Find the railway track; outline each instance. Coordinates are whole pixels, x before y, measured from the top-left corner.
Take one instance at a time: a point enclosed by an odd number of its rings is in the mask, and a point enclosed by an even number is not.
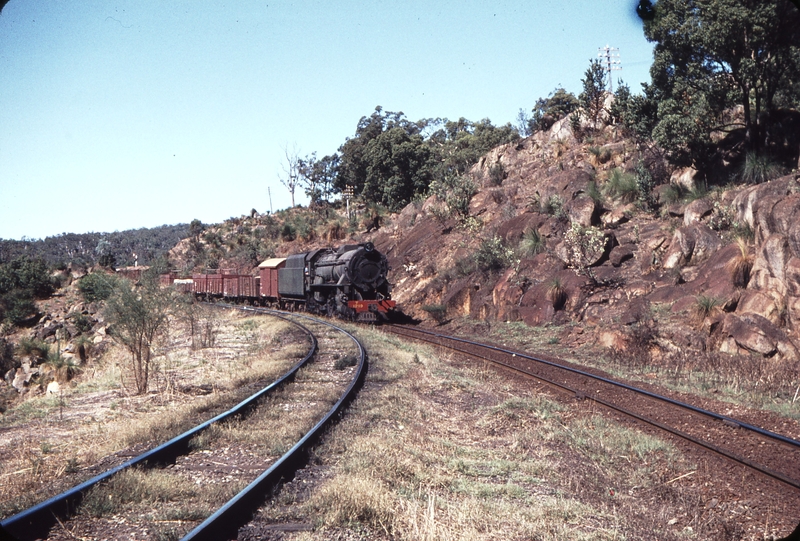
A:
[[[238,308],[248,311],[287,319],[306,330],[311,344],[306,355],[281,377],[229,410],[154,448],[69,490],[1,522],[2,530],[20,541],[39,539],[152,538],[147,525],[137,524],[154,501],[137,506],[135,501],[126,502],[125,512],[106,517],[96,515],[98,502],[133,478],[154,477],[184,496],[173,511],[169,509],[170,502],[156,501],[158,520],[170,537],[197,540],[235,538],[236,533],[281,481],[290,479],[305,462],[309,449],[352,399],[363,381],[366,371],[366,351],[351,334],[331,324],[305,316],[291,316],[266,309]],[[186,505],[209,509],[206,513],[194,511],[189,517],[181,508]],[[152,525],[154,521],[151,511],[144,521]]]
[[[495,364],[501,367],[540,381],[580,400],[590,400],[604,407],[666,432],[722,457],[734,464],[743,467],[800,494],[800,440],[779,434],[727,416],[617,381],[589,371],[533,356],[522,352],[405,326],[389,325],[384,329],[399,336],[425,342]]]

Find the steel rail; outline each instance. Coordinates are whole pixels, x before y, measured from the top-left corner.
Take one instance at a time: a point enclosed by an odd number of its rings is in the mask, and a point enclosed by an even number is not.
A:
[[[235,539],[239,528],[250,520],[253,515],[271,493],[282,483],[294,477],[295,472],[306,464],[308,451],[319,439],[327,428],[350,402],[363,384],[367,371],[367,358],[365,349],[358,339],[347,331],[331,323],[305,315],[293,314],[293,316],[308,319],[331,327],[345,334],[357,345],[359,352],[359,360],[354,378],[340,398],[326,415],[289,450],[270,467],[238,494],[184,537],[180,541],[217,541],[225,539]],[[274,313],[274,310],[247,307],[242,309],[263,313]]]
[[[574,368],[531,356],[523,353],[478,342],[419,329],[412,329],[411,332],[431,336],[441,340],[449,340],[470,345],[540,363],[609,384],[698,413],[727,423],[747,429],[759,434],[796,447],[800,447],[800,442],[793,439],[732,418],[626,384]],[[648,417],[630,411],[600,398],[583,394],[582,397],[673,434],[693,443],[780,481],[800,491],[800,481],[788,477],[765,466],[757,464],[747,459],[708,442],[700,440],[676,428],[670,427]],[[496,364],[519,373],[534,377],[548,384],[577,395],[582,393],[567,386],[515,366],[496,360],[491,360]],[[401,329],[408,333],[408,328],[392,325],[388,329]],[[482,359],[488,360],[468,351],[456,350]],[[410,334],[392,331],[399,335],[414,338]]]
[[[152,449],[51,498],[0,522],[0,536],[4,533],[20,541],[31,541],[47,537],[50,530],[61,518],[74,514],[89,489],[127,468],[142,465],[150,466],[174,462],[177,457],[188,453],[190,440],[213,424],[236,415],[244,415],[256,405],[259,400],[278,389],[293,379],[298,371],[312,358],[318,347],[317,339],[308,328],[298,322],[291,322],[303,330],[311,339],[311,346],[306,356],[279,378],[232,408]]]

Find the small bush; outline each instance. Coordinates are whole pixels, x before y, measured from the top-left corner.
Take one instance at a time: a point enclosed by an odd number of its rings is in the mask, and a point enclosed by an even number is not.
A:
[[[432,304],[430,305],[423,305],[422,309],[430,315],[436,322],[440,324],[444,322],[446,315],[447,310],[446,305],[440,304]]]
[[[13,348],[11,344],[4,338],[0,338],[0,373],[4,374],[15,365],[13,355]]]
[[[42,360],[46,358],[50,353],[50,345],[41,340],[33,338],[22,338],[16,348],[16,354],[20,357],[33,357]]]
[[[749,281],[754,260],[753,256],[749,252],[749,248],[746,241],[741,237],[736,239],[736,243],[739,249],[739,255],[732,261],[731,268],[731,276],[734,286],[741,289],[746,288]]]
[[[87,332],[91,330],[93,326],[92,320],[86,315],[82,313],[78,313],[72,317],[72,321],[79,332],[83,333]]]
[[[685,190],[680,185],[674,184],[668,184],[661,192],[661,202],[668,205],[680,202],[683,198],[685,194]]]
[[[467,257],[457,260],[455,263],[455,269],[456,277],[464,277],[469,275],[479,269],[474,258]]]
[[[691,202],[706,197],[708,194],[708,190],[707,186],[705,182],[698,182],[685,194],[684,199],[687,202]]]
[[[557,218],[562,218],[566,217],[566,212],[564,208],[564,200],[558,195],[553,193],[546,201],[542,201],[540,208],[541,213],[556,217]]]
[[[78,283],[78,288],[86,302],[105,301],[110,297],[119,283],[120,278],[118,276],[101,272],[96,272],[87,275],[81,278]]]
[[[740,238],[749,243],[754,241],[755,237],[755,233],[754,231],[747,222],[741,222],[735,221],[732,226],[732,230],[736,238]]]
[[[480,270],[489,272],[503,269],[509,267],[514,261],[514,251],[506,247],[501,237],[496,236],[482,241],[475,255],[475,260]]]
[[[441,179],[437,179],[432,182],[430,188],[431,193],[435,194],[439,200],[443,202],[445,206],[445,216],[460,219],[465,219],[469,214],[469,205],[472,198],[477,192],[477,187],[472,178],[466,175],[456,176],[451,175]]]
[[[285,223],[282,228],[280,234],[282,240],[289,242],[295,240],[297,233],[295,227],[289,223]]]
[[[641,159],[637,164],[635,170],[635,175],[637,190],[637,200],[640,206],[644,209],[651,209],[655,207],[655,198],[653,192],[655,186],[655,182],[650,172]]]
[[[502,183],[506,176],[505,168],[499,162],[489,168],[489,178],[491,185],[498,186],[502,185]]]
[[[696,300],[694,308],[695,314],[699,322],[702,322],[705,318],[710,316],[718,310],[722,302],[717,297],[703,295],[699,295]]]
[[[564,239],[567,249],[568,265],[575,270],[577,274],[586,274],[595,284],[597,280],[591,269],[591,265],[595,263],[602,255],[605,250],[607,241],[603,233],[599,228],[592,226],[584,227],[577,223],[573,223],[570,228],[566,233]]]
[[[619,199],[625,202],[632,202],[637,199],[639,192],[639,188],[637,182],[637,176],[618,168],[614,168],[609,172],[609,176],[606,185],[606,194],[613,198]]]
[[[769,181],[782,175],[784,171],[782,167],[770,157],[766,155],[760,155],[755,152],[748,152],[743,166],[741,172],[741,177],[743,181],[749,184],[758,184]]]
[[[567,294],[563,282],[557,277],[552,277],[548,284],[547,297],[555,310],[560,310],[565,306],[567,299]]]
[[[597,161],[597,162],[602,164],[608,162],[611,157],[611,150],[595,146],[590,146],[588,149],[589,153],[593,155]]]
[[[536,228],[528,228],[524,233],[520,241],[519,248],[521,256],[530,258],[545,251],[546,247],[546,243],[545,239]]]
[[[585,193],[597,204],[603,204],[604,200],[603,196],[595,181],[589,181],[587,185]]]
[[[735,211],[729,206],[723,206],[717,201],[715,201],[713,207],[712,213],[708,223],[710,228],[716,231],[722,231],[730,229],[735,222]]]
[[[336,360],[334,366],[336,370],[343,370],[348,367],[357,366],[359,358],[355,355],[346,355]]]

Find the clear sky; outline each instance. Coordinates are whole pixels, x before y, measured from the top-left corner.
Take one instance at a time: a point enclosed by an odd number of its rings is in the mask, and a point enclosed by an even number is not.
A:
[[[67,232],[105,232],[201,220],[204,224],[271,208],[276,211],[290,205],[288,190],[279,183],[284,148],[321,157],[334,152],[353,133],[360,118],[371,114],[378,105],[389,111],[402,111],[411,120],[432,117],[490,119],[496,125],[515,122],[520,107],[530,111],[536,100],[561,86],[577,94],[589,62],[606,45],[618,48],[623,70],[614,74],[637,92],[648,77],[653,46],[644,39],[633,1],[583,0],[477,1],[397,0],[257,1],[100,1],[11,0],[0,13],[0,238],[41,238]]]

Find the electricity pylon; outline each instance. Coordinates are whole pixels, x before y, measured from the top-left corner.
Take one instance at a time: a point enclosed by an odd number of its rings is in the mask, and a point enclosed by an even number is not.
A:
[[[617,71],[622,69],[621,64],[620,57],[618,48],[609,47],[607,44],[604,48],[599,48],[598,58],[600,58],[608,77],[608,84],[609,92],[613,92],[613,88],[612,71]]]

